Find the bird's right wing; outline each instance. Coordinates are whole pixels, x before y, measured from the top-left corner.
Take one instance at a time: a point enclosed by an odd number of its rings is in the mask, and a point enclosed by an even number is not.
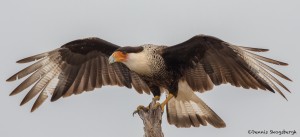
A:
[[[273,92],[277,91],[279,93],[285,98],[284,94],[282,92],[276,85],[277,84],[289,92],[289,89],[282,84],[279,80],[272,75],[272,73],[284,79],[291,81],[289,78],[266,64],[264,62],[285,66],[289,64],[258,55],[252,52],[264,52],[269,50],[264,49],[245,47],[237,46],[211,36],[202,35],[198,35],[182,43],[166,48],[162,55],[166,63],[170,70],[174,70],[178,73],[182,74],[184,79],[194,91],[204,92],[212,89],[214,85],[217,85],[229,83],[234,86],[238,87],[268,90]]]
[[[26,103],[38,94],[39,95],[33,106],[31,111],[33,111],[43,103],[48,97],[48,95],[52,95],[51,101],[55,101],[61,97],[66,97],[75,94],[79,94],[85,91],[90,91],[95,88],[99,88],[105,85],[112,85],[125,86],[129,88],[134,87],[139,93],[143,93],[143,91],[149,94],[150,92],[148,85],[135,73],[131,71],[124,65],[120,63],[108,64],[108,58],[119,46],[108,42],[98,38],[88,38],[73,41],[66,44],[59,48],[52,51],[33,56],[17,61],[17,63],[27,63],[32,61],[36,61],[35,63],[22,70],[10,77],[7,81],[13,81],[24,77],[31,74],[27,79],[22,82],[19,86],[14,89],[10,95],[14,95],[34,84],[34,85],[21,102],[21,106]]]
[[[267,51],[267,49],[263,49],[237,46],[211,36],[202,35],[198,35],[184,42],[164,49],[162,54],[168,70],[176,74],[180,74],[181,78],[178,85],[178,93],[176,98],[173,98],[168,102],[167,109],[168,122],[177,126],[178,127],[185,127],[205,125],[208,123],[218,128],[225,127],[226,125],[224,121],[207,105],[192,92],[197,91],[204,92],[212,89],[214,85],[227,84],[227,83],[232,85],[238,87],[268,90],[275,93],[276,91],[285,98],[284,95],[277,85],[289,91],[275,76],[276,75],[289,81],[290,79],[278,71],[264,63],[270,63],[278,65],[287,65],[289,64],[258,55],[252,52],[262,52]]]

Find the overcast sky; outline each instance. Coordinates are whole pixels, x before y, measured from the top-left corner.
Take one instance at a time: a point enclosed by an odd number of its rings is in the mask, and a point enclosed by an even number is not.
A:
[[[247,90],[226,85],[215,87],[213,91],[202,94],[196,93],[226,122],[227,128],[217,129],[210,126],[198,128],[180,129],[168,124],[164,113],[163,122],[163,130],[166,137],[217,137],[224,136],[237,137],[256,136],[248,134],[248,130],[296,130],[300,136],[300,117],[299,68],[300,4],[299,0],[253,0],[249,1],[239,0],[228,0],[224,1],[206,0],[181,1],[169,0],[87,0],[83,1],[75,0],[53,0],[49,1],[31,0],[22,1],[12,0],[0,0],[0,36],[1,46],[0,105],[1,110],[0,119],[0,137],[19,137],[23,136],[32,137],[121,137],[125,136],[132,137],[141,137],[143,133],[143,125],[138,116],[132,117],[132,113],[138,105],[147,105],[151,100],[152,96],[139,94],[132,89],[113,87],[104,87],[95,91],[58,100],[54,103],[46,102],[34,113],[29,113],[34,100],[19,108],[19,104],[26,93],[26,91],[10,98],[9,93],[24,79],[11,83],[4,82],[7,78],[29,64],[15,64],[18,59],[57,48],[63,44],[76,39],[95,36],[122,46],[143,44],[147,43],[173,45],[184,41],[197,34],[203,34],[212,35],[234,44],[253,47],[268,48],[271,52],[259,54],[290,63],[289,67],[274,66],[292,79],[294,82],[282,81],[292,92],[291,94],[284,91],[289,101],[284,100],[279,94],[258,90]],[[267,135],[276,137],[280,135]]]

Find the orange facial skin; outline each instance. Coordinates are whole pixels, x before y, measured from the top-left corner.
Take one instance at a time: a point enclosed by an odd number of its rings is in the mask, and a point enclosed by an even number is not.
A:
[[[116,51],[112,54],[113,58],[114,56],[115,62],[125,62],[127,58],[127,54],[125,53],[124,55],[124,53],[120,51]]]

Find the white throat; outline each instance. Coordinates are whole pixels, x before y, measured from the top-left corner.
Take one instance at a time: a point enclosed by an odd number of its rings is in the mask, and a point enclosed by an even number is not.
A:
[[[147,53],[144,51],[137,53],[128,53],[127,60],[123,62],[129,69],[139,74],[144,75],[151,75],[151,62],[149,62],[149,59]]]

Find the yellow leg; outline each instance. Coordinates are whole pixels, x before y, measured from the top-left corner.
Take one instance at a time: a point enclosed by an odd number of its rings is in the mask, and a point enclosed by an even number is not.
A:
[[[175,96],[173,94],[169,93],[169,94],[165,100],[161,103],[161,107],[163,111],[166,104],[167,104],[169,100],[173,98]]]
[[[156,103],[154,107],[155,108],[157,108],[159,105],[161,108],[163,112],[164,110],[164,108],[166,104],[167,104],[169,100],[173,98],[175,96],[173,94],[169,93],[169,94],[165,100],[160,104],[161,103]]]
[[[160,100],[160,96],[154,96],[153,99],[153,101],[159,101]]]

